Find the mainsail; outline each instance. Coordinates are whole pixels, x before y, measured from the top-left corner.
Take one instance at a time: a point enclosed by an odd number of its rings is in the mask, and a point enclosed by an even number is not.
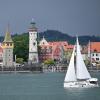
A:
[[[65,82],[67,82],[76,81],[76,79],[77,81],[75,72],[74,59],[75,51],[75,47],[74,47],[72,55],[70,61],[67,72],[65,78]]]
[[[87,79],[91,78],[91,77],[86,67],[84,62],[80,51],[80,47],[79,42],[77,37],[76,46],[76,71],[77,79]]]

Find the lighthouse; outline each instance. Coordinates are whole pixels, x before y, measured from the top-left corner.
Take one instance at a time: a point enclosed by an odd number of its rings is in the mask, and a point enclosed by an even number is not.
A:
[[[30,23],[29,32],[29,63],[34,64],[34,63],[38,63],[38,49],[37,38],[38,34],[36,24],[32,19],[32,22]]]

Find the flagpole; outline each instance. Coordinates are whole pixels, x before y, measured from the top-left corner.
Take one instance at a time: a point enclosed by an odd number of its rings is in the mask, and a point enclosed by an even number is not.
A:
[[[89,40],[89,44],[90,54],[90,61],[91,71],[92,69],[92,61],[91,50],[91,42]]]

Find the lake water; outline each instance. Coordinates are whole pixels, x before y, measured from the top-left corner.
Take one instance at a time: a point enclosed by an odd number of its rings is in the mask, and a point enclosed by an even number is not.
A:
[[[49,73],[31,74],[20,74],[16,73],[18,74],[11,73],[13,74],[0,74],[0,100],[100,100],[100,88],[96,88],[80,89],[64,89],[63,86],[63,82],[65,75],[65,73]],[[92,73],[92,75],[98,77],[100,81],[100,73]]]

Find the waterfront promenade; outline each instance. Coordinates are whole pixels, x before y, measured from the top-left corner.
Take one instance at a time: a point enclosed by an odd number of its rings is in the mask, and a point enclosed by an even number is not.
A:
[[[67,70],[67,65],[65,64],[63,64],[51,65],[47,66],[38,64],[39,65],[28,65],[17,67],[7,67],[9,68],[5,67],[0,67],[0,73],[42,73],[45,72],[43,73],[48,72],[66,72]],[[93,72],[100,72],[100,67],[94,66],[96,67],[93,66],[91,67],[87,67],[88,69],[88,71]]]

